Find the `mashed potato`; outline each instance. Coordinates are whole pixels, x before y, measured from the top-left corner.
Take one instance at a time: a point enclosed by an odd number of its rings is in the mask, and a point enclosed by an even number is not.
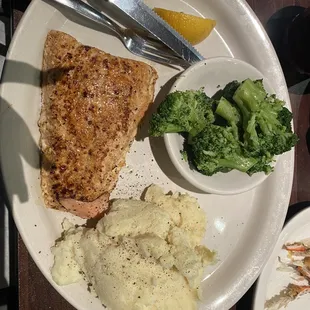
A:
[[[199,288],[203,273],[203,267],[213,261],[215,254],[200,244],[205,231],[206,219],[195,198],[182,194],[165,195],[160,187],[153,185],[146,192],[144,201],[119,199],[113,202],[110,212],[98,222],[96,229],[91,229],[74,226],[67,221],[63,222],[64,230],[64,237],[52,249],[54,256],[54,264],[52,268],[52,275],[55,282],[60,285],[65,285],[79,281],[85,275],[103,304],[113,310],[129,310],[196,309],[200,292]]]

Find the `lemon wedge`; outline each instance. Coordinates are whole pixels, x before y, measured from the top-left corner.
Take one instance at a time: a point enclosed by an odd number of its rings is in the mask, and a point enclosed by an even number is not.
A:
[[[197,44],[201,42],[208,37],[211,32],[216,24],[216,20],[208,19],[187,14],[181,12],[177,12],[160,8],[153,8],[154,12],[156,13],[193,45]]]

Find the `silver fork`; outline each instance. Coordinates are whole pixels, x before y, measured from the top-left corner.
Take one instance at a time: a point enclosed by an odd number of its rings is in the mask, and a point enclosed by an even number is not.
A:
[[[72,9],[77,13],[91,20],[107,27],[111,30],[116,33],[123,43],[128,50],[132,53],[139,56],[143,57],[152,61],[170,65],[188,66],[188,64],[182,59],[176,55],[174,55],[174,52],[158,41],[151,39],[147,39],[142,37],[130,29],[122,28],[112,20],[86,3],[81,0],[51,0],[48,2],[55,2],[64,6],[68,7]]]

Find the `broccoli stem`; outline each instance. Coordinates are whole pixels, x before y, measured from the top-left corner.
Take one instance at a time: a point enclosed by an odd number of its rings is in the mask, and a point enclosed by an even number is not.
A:
[[[212,97],[212,99],[218,100],[222,97],[225,97],[228,101],[232,101],[233,97],[234,94],[237,89],[240,85],[241,84],[237,81],[235,80],[227,84],[224,88],[225,89],[221,89],[215,93]]]
[[[262,131],[265,135],[269,135],[273,134],[277,132],[279,128],[284,127],[277,119],[277,115],[276,115],[272,113],[268,110],[261,110],[257,119],[259,125]]]
[[[225,119],[229,124],[237,124],[240,120],[240,115],[237,109],[227,100],[223,97],[222,96],[218,103],[215,113],[219,115]]]
[[[228,122],[229,125],[231,125],[234,137],[238,140],[239,140],[239,136],[238,123],[240,122],[241,116],[239,112],[236,107],[233,106],[226,98],[222,97],[221,97],[217,105],[217,107],[215,113],[219,115]]]
[[[256,114],[252,114],[252,115],[248,121],[247,125],[244,132],[244,137],[245,141],[251,141],[251,143],[250,143],[252,147],[257,147],[259,146],[258,135],[256,129]]]
[[[244,108],[248,109],[249,111],[253,112],[257,111],[259,107],[259,103],[265,99],[266,95],[265,91],[251,80],[247,79],[239,86],[235,93],[233,97],[233,99],[237,104],[242,111],[243,113]]]
[[[154,113],[153,118],[150,124],[150,131],[154,137],[159,137],[166,133],[177,133],[182,131],[183,127],[177,125],[179,124],[177,124],[166,122],[166,123],[162,121],[162,117],[157,114],[155,114]]]
[[[219,159],[219,165],[221,165],[221,166],[233,169],[236,169],[242,172],[246,172],[255,165],[258,161],[257,159],[253,158],[249,158],[241,156],[231,156],[233,157],[228,157],[224,159]]]

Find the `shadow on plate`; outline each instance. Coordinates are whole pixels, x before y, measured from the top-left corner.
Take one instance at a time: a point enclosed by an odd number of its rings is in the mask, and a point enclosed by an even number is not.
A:
[[[156,161],[160,168],[171,181],[178,185],[186,190],[198,193],[204,193],[192,185],[186,180],[182,176],[177,170],[171,161],[165,146],[163,137],[155,138],[156,137],[149,137],[149,136],[149,125],[152,115],[157,109],[160,104],[165,98],[169,92],[172,86],[176,80],[182,72],[180,72],[169,80],[165,85],[163,85],[156,97],[152,105],[147,112],[144,118],[139,127],[138,132],[136,136],[136,141],[142,141],[148,137],[153,154]]]
[[[11,105],[12,103],[7,102],[4,98],[0,98],[1,102],[0,112],[2,137],[1,142],[1,188],[4,188],[1,192],[2,197],[6,205],[10,206],[14,195],[16,195],[21,203],[25,202],[29,200],[29,195],[24,173],[22,162],[22,157],[32,168],[39,169],[40,165],[40,151],[37,143],[34,139],[27,125],[21,116],[15,111]],[[41,71],[27,63],[9,60],[6,60],[5,66],[6,74],[5,83],[15,83],[32,85],[40,88],[41,84]],[[62,75],[67,73],[67,70],[60,71],[56,68],[51,70],[54,78],[61,78]],[[27,104],[27,108],[35,113],[37,109],[37,103],[24,101],[24,104]],[[10,192],[5,187],[6,184]]]
[[[27,161],[28,164],[35,168],[39,168],[39,162],[34,161],[33,150],[36,150],[38,154],[39,152],[37,145],[33,139],[27,126],[21,117],[15,112],[7,101],[1,98],[1,131],[5,133],[5,144],[2,138],[1,155],[1,185],[5,190],[1,192],[2,197],[9,208],[10,206],[14,195],[17,195],[20,202],[24,202],[28,201],[29,197],[27,186],[25,180],[22,163],[22,158]],[[10,191],[10,195],[6,189],[5,184],[9,184]],[[3,182],[5,178],[7,182]]]
[[[165,85],[163,85],[155,98],[154,102],[147,111],[144,117],[139,126],[137,134],[135,139],[138,141],[142,141],[146,138],[149,137],[149,124],[153,113],[155,113],[157,109],[161,102],[165,99],[171,88],[174,83],[181,74],[183,72],[180,72],[167,81]]]
[[[156,161],[160,168],[170,180],[187,191],[194,192],[200,194],[208,194],[198,189],[186,180],[177,170],[171,160],[166,149],[165,144],[163,138],[150,138],[150,143],[153,154]]]
[[[152,34],[148,32],[142,27],[133,19],[124,13],[112,4],[106,1],[98,0],[88,0],[87,3],[98,11],[108,16],[114,21],[125,28],[128,28],[133,30],[137,33],[144,37],[152,38],[153,39],[157,39]]]
[[[45,2],[50,5],[56,9],[64,16],[69,20],[73,22],[94,30],[100,32],[110,35],[115,36],[115,34],[113,31],[106,27],[90,20],[85,17],[82,16],[77,13],[72,9],[60,4],[56,3],[55,1],[49,0],[42,0]]]
[[[96,31],[110,35],[120,39],[116,33],[112,30],[105,26],[91,20],[81,15],[74,10],[65,6],[50,0],[43,0],[43,1],[57,9],[61,14],[71,21],[78,24]],[[136,33],[145,38],[150,36],[147,33],[139,28],[139,25],[131,19],[119,14],[115,9],[111,8],[112,5],[107,2],[105,2],[103,14],[108,15],[108,17],[113,16],[117,21],[121,20],[123,21],[122,25],[129,29],[133,29]],[[189,64],[182,60],[176,60],[169,64],[165,63],[160,63],[165,66],[172,68],[176,70],[180,70],[180,66],[187,68]],[[102,12],[102,4],[95,0],[93,0],[88,2],[91,6],[97,10],[97,11]],[[169,48],[166,49],[169,51]],[[119,24],[118,22],[115,23]]]
[[[0,229],[0,277],[5,285],[4,272],[4,236],[4,221],[5,207],[9,210],[10,215],[13,197],[16,195],[20,202],[25,202],[29,200],[29,195],[24,173],[22,162],[23,160],[33,167],[39,169],[39,150],[37,145],[33,138],[27,125],[22,118],[12,107],[13,102],[9,102],[3,98],[0,98],[0,130],[2,134],[1,142],[0,191],[0,216],[1,220]],[[6,76],[5,83],[12,83],[29,84],[39,86],[40,80],[40,71],[26,63],[7,60],[5,64]],[[17,291],[17,251],[17,232],[12,217],[10,216],[8,222],[9,252],[9,258],[10,266],[9,273],[10,289],[8,289],[9,294],[13,294],[11,297],[16,301]],[[25,102],[31,111],[33,102]],[[10,298],[7,302],[11,303]]]
[[[106,1],[98,0],[88,0],[87,3],[98,11],[108,16],[113,20],[122,26],[128,28],[133,29],[139,32],[142,31],[141,27],[138,23],[128,16],[115,7],[114,5]]]

